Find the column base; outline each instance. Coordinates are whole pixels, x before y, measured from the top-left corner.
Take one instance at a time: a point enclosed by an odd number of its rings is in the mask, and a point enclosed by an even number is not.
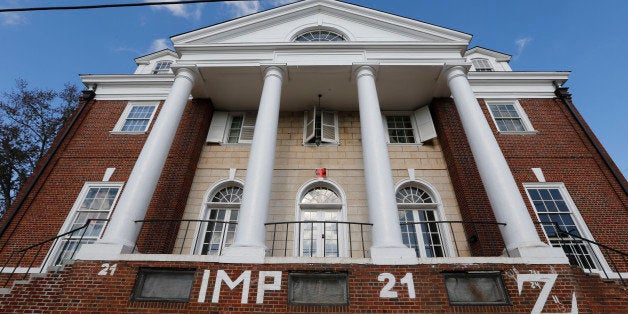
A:
[[[544,245],[542,246],[529,246],[516,248],[508,250],[510,257],[517,257],[542,260],[554,264],[569,264],[569,261],[562,248],[549,246],[550,245]]]
[[[220,256],[219,261],[221,263],[243,263],[260,264],[264,263],[265,253],[265,247],[252,247],[234,246],[230,246],[224,250],[223,254]]]
[[[121,254],[132,254],[134,247],[122,244],[108,243],[94,243],[92,244],[88,244],[82,245],[79,251],[75,254],[75,259],[80,260],[111,260],[116,259]]]
[[[414,250],[406,247],[371,247],[371,259],[373,264],[378,265],[413,265],[418,264],[418,260],[416,254]]]

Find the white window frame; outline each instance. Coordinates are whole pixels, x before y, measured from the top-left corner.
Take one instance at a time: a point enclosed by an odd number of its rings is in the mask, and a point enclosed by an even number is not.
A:
[[[214,207],[209,207],[210,204],[221,204],[219,203],[214,203],[210,202],[210,198],[214,196],[219,191],[227,187],[236,186],[244,189],[244,182],[238,179],[225,179],[217,182],[208,189],[204,195],[198,219],[201,220],[206,220],[211,210],[218,208]],[[194,238],[190,250],[190,254],[195,255],[200,255],[201,253],[207,227],[207,223],[197,223],[194,233]],[[223,209],[228,209],[230,211],[234,209],[241,210],[241,203],[222,203],[226,205]],[[221,237],[222,239],[220,245],[219,252],[223,251],[225,247],[231,246],[232,242],[225,246],[225,237],[224,239],[225,231],[221,231]],[[218,256],[218,254],[205,254],[205,256]],[[239,214],[237,219],[236,224],[239,220]],[[237,230],[237,223],[235,226]],[[225,220],[227,223],[229,220]]]
[[[533,127],[527,115],[521,106],[518,100],[508,99],[496,99],[492,100],[485,100],[486,106],[489,113],[496,128],[499,133],[508,134],[536,134],[538,133]],[[512,131],[500,130],[497,121],[491,109],[490,105],[513,105],[525,130],[523,131]]]
[[[486,58],[472,58],[471,60],[473,67],[476,72],[491,72],[495,71],[495,68],[492,61],[490,59]],[[482,65],[480,64],[486,62],[487,66],[478,67],[478,65]]]
[[[386,135],[386,142],[390,145],[421,145],[425,142],[437,137],[430,111],[428,106],[424,106],[414,111],[386,111],[382,113],[382,119]],[[387,116],[405,116],[409,117],[412,125],[415,143],[391,143],[389,134]]]
[[[347,199],[345,194],[338,183],[328,179],[313,179],[303,184],[296,195],[295,216],[297,221],[302,221],[301,214],[303,210],[314,210],[318,209],[322,211],[328,209],[320,209],[320,206],[313,204],[302,206],[301,200],[307,192],[316,187],[323,187],[335,191],[340,198],[342,203],[337,207],[339,212],[338,219],[339,222],[347,222]],[[338,242],[338,257],[345,257],[349,256],[348,247],[348,233],[349,229],[346,224],[338,224],[337,232]],[[294,227],[293,251],[295,257],[310,257],[302,255],[303,243],[300,243],[296,235],[302,232],[299,228],[298,222]],[[301,242],[304,240],[301,236]]]
[[[533,182],[529,183],[523,183],[524,189],[536,218],[537,223],[541,221],[537,210],[529,193],[529,189],[558,189],[562,197],[570,211],[570,214],[581,236],[592,241],[596,241],[593,236],[580,213],[579,210],[571,197],[564,183],[560,182]],[[592,257],[593,262],[599,268],[590,270],[595,273],[603,273],[605,270],[609,275],[614,273],[608,264],[600,249],[595,245],[588,246],[584,245],[594,251],[591,253],[597,255],[597,259]],[[541,226],[544,235],[548,243],[550,243],[550,239],[546,233],[545,229]]]
[[[396,197],[398,191],[406,187],[411,186],[419,188],[425,191],[432,199],[434,203],[428,204],[409,204],[406,206],[398,206],[401,204],[397,203],[398,211],[414,210],[430,210],[434,211],[436,221],[446,221],[442,199],[436,189],[429,182],[419,179],[406,179],[398,182],[395,186],[394,192]],[[453,231],[447,223],[438,223],[439,233],[442,243],[443,251],[445,255],[444,257],[456,257],[456,247],[457,243],[454,243],[451,235]],[[420,239],[421,245],[419,249],[421,256],[417,258],[440,258],[438,257],[427,257],[425,250],[425,243],[422,242],[422,236],[416,236]],[[419,228],[415,228],[415,231],[422,232]],[[414,226],[419,226],[419,224]]]
[[[318,144],[309,142],[311,140],[315,137],[316,130],[317,126],[316,119],[316,115],[320,114],[321,118],[321,128],[325,126],[334,128],[334,138],[326,138],[322,129],[321,130],[321,134],[320,145],[339,145],[339,129],[338,112],[335,111],[321,110],[315,108],[310,111],[304,111],[303,138],[303,145],[308,146],[314,146]],[[333,121],[330,121],[334,124],[329,124],[329,121],[324,121],[324,116],[329,114],[333,114]],[[312,133],[307,133],[311,125]],[[314,113],[311,120],[310,117],[312,112]]]
[[[112,204],[106,219],[110,219],[122,191],[124,183],[122,182],[95,181],[93,182],[85,182],[81,190],[74,203],[72,208],[67,216],[65,221],[57,235],[60,235],[70,231],[82,204],[90,189],[95,188],[119,188],[118,192],[112,203]],[[42,265],[45,267],[54,265],[59,253],[61,253],[62,245],[62,237],[57,242],[49,251],[45,259],[46,265]],[[103,227],[98,237],[99,240],[108,226],[108,222],[105,222]]]
[[[212,118],[206,141],[208,143],[212,143],[224,145],[232,145],[245,144],[249,145],[252,143],[257,117],[257,111],[235,112],[215,111]],[[238,137],[238,141],[234,143],[229,143],[229,135],[234,117],[242,117],[242,123]],[[250,136],[243,137],[242,129],[251,129]],[[248,121],[245,125],[244,123]]]
[[[172,73],[171,70],[171,66],[173,63],[173,61],[171,60],[160,60],[156,62],[152,72],[152,74],[168,74]],[[168,67],[164,69],[159,69],[157,68],[161,65],[159,64],[166,64],[164,63],[169,63]]]
[[[118,120],[111,133],[122,134],[145,134],[150,127],[158,109],[159,102],[129,102],[125,108],[122,114]],[[148,119],[148,122],[144,130],[138,131],[121,131],[125,124],[131,111],[135,106],[152,106],[153,110],[151,115]]]

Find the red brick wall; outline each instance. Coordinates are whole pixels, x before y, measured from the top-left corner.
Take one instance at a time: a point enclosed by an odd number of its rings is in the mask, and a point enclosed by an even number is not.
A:
[[[624,251],[628,251],[628,235],[625,224],[628,219],[628,195],[621,190],[619,184],[585,135],[582,129],[562,102],[557,99],[520,99],[519,101],[529,118],[533,127],[539,133],[522,135],[498,133],[483,99],[480,104],[507,161],[535,222],[537,218],[521,184],[527,182],[538,182],[530,168],[542,168],[547,182],[563,182],[591,232],[595,240]],[[487,216],[494,219],[483,187],[464,134],[453,99],[437,99],[431,106],[439,136],[456,190],[461,192],[457,195],[465,219],[480,219]],[[539,228],[540,235],[544,240],[544,236]]]
[[[0,297],[0,312],[71,312],[144,313],[153,312],[176,313],[190,312],[219,313],[233,312],[282,313],[342,312],[353,313],[413,313],[472,312],[529,313],[539,298],[543,284],[535,285],[525,281],[520,295],[517,286],[517,274],[558,274],[557,279],[549,294],[542,312],[570,313],[572,296],[575,291],[579,311],[583,313],[606,312],[622,313],[628,310],[628,293],[615,282],[604,282],[595,277],[586,276],[577,269],[568,266],[491,264],[461,265],[450,264],[407,266],[383,266],[348,264],[265,264],[261,265],[178,262],[107,262],[118,265],[113,275],[98,276],[103,262],[89,262],[79,261],[60,272],[36,279],[28,284],[15,286],[11,293]],[[442,275],[446,271],[501,271],[512,305],[492,306],[450,306]],[[349,306],[295,306],[287,304],[287,282],[289,272],[347,272],[349,280]],[[191,268],[196,270],[190,301],[178,303],[158,302],[135,302],[130,299],[139,267]],[[242,283],[231,291],[223,282],[218,303],[211,303],[216,275],[218,270],[224,270],[233,281],[245,270],[252,271],[247,305],[241,303]],[[282,271],[280,291],[265,291],[263,304],[256,304],[259,271]],[[380,292],[385,284],[377,279],[380,273],[392,273],[397,281],[392,290],[398,292],[398,297],[393,299],[380,298]],[[406,287],[398,282],[408,273],[412,274],[417,298],[410,298]],[[210,274],[205,302],[199,304],[198,299],[204,270],[210,270]]]
[[[2,264],[10,252],[47,239],[57,235],[85,182],[92,181],[101,181],[107,168],[113,167],[117,168],[109,181],[126,182],[148,135],[110,134],[128,102],[126,101],[92,101],[87,106],[53,159],[21,208],[0,241]],[[204,138],[207,131],[212,108],[209,101],[192,101],[187,105],[170,154],[165,167],[168,175],[160,178],[159,184],[149,210],[150,217],[180,218],[192,177]],[[158,238],[155,244],[169,246],[170,238]],[[49,247],[44,247],[42,251],[46,253]],[[163,215],[167,211],[169,215]]]

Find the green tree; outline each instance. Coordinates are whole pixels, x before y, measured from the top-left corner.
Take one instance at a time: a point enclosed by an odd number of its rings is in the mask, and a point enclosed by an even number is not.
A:
[[[15,88],[10,91],[4,93],[0,99],[0,218],[11,205],[19,190],[51,145],[57,133],[71,114],[78,103],[80,94],[76,86],[68,84],[60,91],[31,88],[25,80],[17,79]]]

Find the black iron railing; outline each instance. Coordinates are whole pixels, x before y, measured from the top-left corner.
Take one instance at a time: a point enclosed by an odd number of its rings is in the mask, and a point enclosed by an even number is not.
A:
[[[103,223],[109,221],[106,219],[88,219],[84,225],[54,237],[12,252],[0,270],[0,274],[4,274],[6,270],[11,269],[2,287],[6,287],[18,270],[23,265],[28,265],[24,270],[22,277],[17,279],[25,280],[34,268],[35,263],[40,259],[42,253],[46,254],[40,265],[41,265],[35,273],[40,273],[44,271],[49,261],[53,261],[49,266],[59,265],[66,260],[72,260],[82,244],[91,243],[95,239],[87,239],[86,235],[89,230],[93,231],[96,225],[100,228],[104,227]]]
[[[453,248],[455,252],[455,257],[460,256],[460,247],[467,247],[471,250],[470,244],[474,243],[478,241],[476,234],[478,226],[485,226],[489,225],[498,226],[506,226],[506,223],[493,222],[487,221],[423,221],[419,222],[401,222],[402,233],[405,237],[404,242],[409,242],[410,246],[417,252],[417,257],[422,257],[420,251],[424,251],[426,256],[423,257],[452,257],[450,252],[449,247]],[[502,245],[501,238],[498,234],[492,237],[487,237],[482,240],[484,246],[493,247],[498,247]],[[455,225],[463,226],[460,230],[464,232],[465,226],[474,231],[474,235],[467,237],[465,236],[463,240],[459,240],[453,227]],[[413,236],[422,238],[412,242],[411,237]],[[421,245],[425,248],[422,250],[416,246]],[[507,250],[504,250],[507,256],[510,256]]]
[[[281,257],[290,256],[325,257],[339,257],[362,258],[369,257],[371,223],[366,223],[331,221],[288,221],[282,222],[265,223],[269,245],[267,256]]]
[[[543,227],[551,245],[557,247],[561,247],[568,258],[571,265],[577,266],[588,272],[593,272],[598,273],[608,279],[618,279],[624,286],[628,286],[627,280],[622,276],[622,272],[628,272],[628,253],[616,249],[595,241],[582,237],[576,229],[570,230],[563,230],[557,222],[540,222],[539,224]]]
[[[212,255],[221,255],[224,248],[232,244],[237,222],[220,220],[200,220],[184,219],[180,220],[170,219],[149,219],[145,220],[137,220],[136,223],[143,223],[145,228],[153,225],[161,230],[176,230],[174,236],[177,240],[172,249],[156,248],[152,248],[150,239],[142,241],[142,239],[135,244],[134,252],[149,254],[189,254]]]

